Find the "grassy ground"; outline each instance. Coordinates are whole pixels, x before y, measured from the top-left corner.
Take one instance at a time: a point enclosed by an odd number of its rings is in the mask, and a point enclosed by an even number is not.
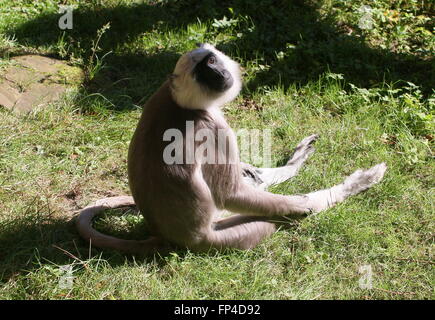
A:
[[[308,299],[434,299],[434,163],[433,159],[434,115],[434,65],[433,6],[430,1],[371,0],[373,28],[366,30],[359,27],[361,1],[324,1],[317,5],[309,1],[194,1],[62,1],[75,6],[73,30],[58,29],[57,1],[5,0],[0,3],[0,69],[7,64],[10,56],[26,52],[42,53],[65,59],[86,71],[87,81],[81,88],[72,91],[60,102],[28,115],[17,115],[0,108],[0,299]],[[239,61],[245,69],[245,86],[240,96],[223,110],[234,128],[272,128],[274,165],[281,163],[290,149],[304,137],[314,133],[321,134],[314,153],[298,177],[273,189],[277,193],[302,193],[336,184],[356,169],[385,161],[389,168],[382,183],[330,210],[277,233],[254,250],[204,254],[177,252],[167,257],[146,260],[127,258],[115,252],[90,249],[80,239],[70,221],[75,212],[95,199],[112,195],[127,194],[126,155],[129,141],[140,115],[142,104],[171,71],[180,54],[195,47],[195,42],[211,42]],[[128,213],[103,218],[97,223],[100,229],[125,238],[144,238],[146,223],[134,213]],[[359,267],[371,265],[373,289],[361,289]],[[62,289],[62,265],[72,265],[73,286]]]

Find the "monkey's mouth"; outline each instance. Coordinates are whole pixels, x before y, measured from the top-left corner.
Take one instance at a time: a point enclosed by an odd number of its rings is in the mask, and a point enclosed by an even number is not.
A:
[[[194,74],[193,77],[204,89],[213,93],[223,93],[232,87],[234,83],[234,79],[233,78],[229,72],[225,73],[221,73],[211,76],[209,75],[206,80]]]
[[[234,82],[233,78],[230,73],[226,70],[225,70],[221,73],[219,73],[218,78],[219,78],[216,82],[216,86],[215,91],[220,92],[224,92],[230,88],[231,88]]]
[[[232,87],[234,80],[229,72],[225,70],[221,71],[213,70],[214,71],[212,74],[208,74],[207,78],[199,77],[196,74],[195,78],[199,83],[202,86],[208,90],[215,93],[223,93]]]

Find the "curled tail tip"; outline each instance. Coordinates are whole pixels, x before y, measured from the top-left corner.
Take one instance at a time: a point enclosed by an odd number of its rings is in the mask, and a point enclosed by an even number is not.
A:
[[[92,223],[93,218],[103,211],[112,208],[117,208],[135,205],[133,198],[130,196],[119,196],[117,197],[111,197],[97,200],[92,204],[82,209],[77,215],[73,217],[76,228],[80,236],[87,242],[96,247],[116,250],[127,254],[148,255],[158,253],[163,253],[169,250],[165,241],[155,237],[150,237],[144,240],[127,240],[118,238],[103,234],[93,228]]]

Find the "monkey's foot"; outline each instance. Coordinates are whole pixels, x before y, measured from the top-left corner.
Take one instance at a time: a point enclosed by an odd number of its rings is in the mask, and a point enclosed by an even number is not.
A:
[[[292,155],[288,161],[286,165],[288,166],[291,165],[297,165],[301,166],[315,150],[313,143],[319,138],[319,134],[313,134],[303,139],[297,146],[294,150]]]
[[[300,201],[298,206],[308,208],[313,216],[322,211],[332,207],[338,203],[342,202],[348,197],[359,193],[369,188],[375,184],[381,181],[387,168],[386,163],[381,163],[369,169],[363,170],[359,169],[345,179],[343,183],[334,186],[330,188],[317,191],[302,196],[290,196],[296,201]]]
[[[369,188],[375,184],[381,181],[386,171],[387,167],[385,163],[381,163],[376,165],[369,169],[363,170],[359,169],[345,179],[343,183],[343,190],[346,197],[349,196],[354,195],[363,191]]]
[[[294,150],[291,158],[285,166],[274,168],[257,168],[245,163],[241,163],[244,181],[250,185],[264,190],[268,188],[269,186],[281,183],[288,180],[296,175],[311,153],[315,150],[312,144],[318,139],[319,135],[315,134],[303,139]]]

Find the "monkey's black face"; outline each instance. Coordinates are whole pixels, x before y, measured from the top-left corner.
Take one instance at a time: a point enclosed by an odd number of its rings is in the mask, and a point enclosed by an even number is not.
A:
[[[196,80],[202,85],[210,90],[218,93],[222,93],[232,87],[234,80],[231,74],[225,67],[223,63],[215,54],[211,52],[202,59],[195,67],[193,71],[193,74]]]

